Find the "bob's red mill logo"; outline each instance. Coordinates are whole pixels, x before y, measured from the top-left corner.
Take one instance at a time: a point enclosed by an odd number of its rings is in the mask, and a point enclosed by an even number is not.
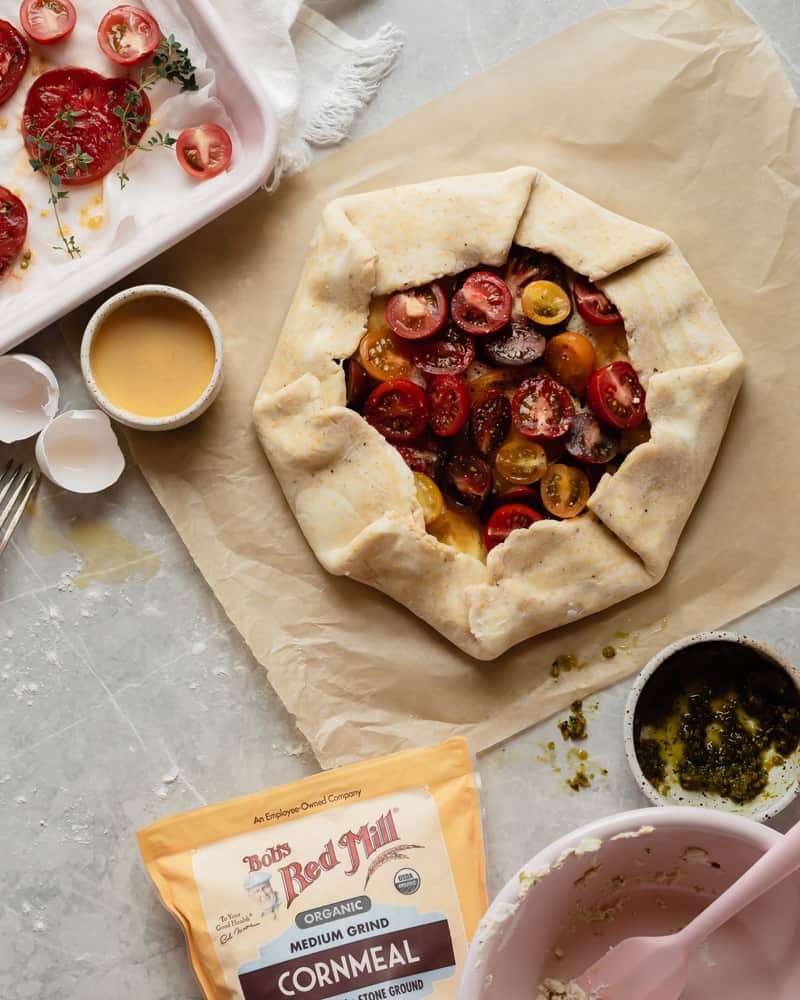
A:
[[[318,858],[305,862],[293,861],[277,869],[281,876],[286,894],[287,908],[326,872],[333,870],[344,863],[348,866],[344,874],[351,877],[358,872],[363,861],[367,860],[378,850],[400,839],[390,810],[373,823],[362,825],[359,829],[342,834],[335,843],[333,838],[328,840]],[[242,860],[249,868],[249,872],[255,872],[278,863],[292,853],[291,845],[285,843],[269,848],[264,854],[245,856]]]

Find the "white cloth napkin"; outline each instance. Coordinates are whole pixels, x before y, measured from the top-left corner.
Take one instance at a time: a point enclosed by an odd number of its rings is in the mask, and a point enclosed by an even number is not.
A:
[[[243,57],[256,72],[279,118],[281,138],[277,163],[267,186],[272,190],[283,176],[302,170],[311,160],[311,145],[323,146],[338,143],[349,136],[356,115],[373,97],[383,80],[393,67],[403,45],[403,33],[392,24],[383,25],[371,38],[357,40],[336,27],[325,17],[296,0],[215,0],[215,4],[240,47]]]

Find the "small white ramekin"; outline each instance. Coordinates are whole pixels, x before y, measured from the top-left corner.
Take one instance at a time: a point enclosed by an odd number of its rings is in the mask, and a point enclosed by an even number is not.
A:
[[[140,430],[155,431],[170,430],[184,426],[194,420],[207,410],[216,398],[222,386],[223,362],[223,344],[220,328],[214,316],[206,306],[193,296],[180,289],[171,286],[158,284],[144,284],[125,289],[106,300],[95,312],[87,325],[81,343],[80,358],[82,373],[89,391],[97,405],[120,424]],[[143,297],[163,297],[179,301],[191,307],[201,318],[208,328],[214,343],[215,363],[208,386],[197,400],[188,407],[174,414],[164,417],[149,417],[141,416],[115,406],[101,391],[92,372],[90,356],[92,343],[97,332],[107,317],[124,303]]]
[[[664,795],[646,779],[640,766],[635,746],[635,717],[640,697],[648,682],[658,669],[678,651],[690,646],[711,642],[727,642],[748,647],[788,675],[796,687],[800,690],[800,671],[776,651],[763,643],[747,636],[721,631],[696,634],[679,640],[666,647],[650,660],[636,678],[628,697],[624,714],[624,748],[632,774],[643,794],[657,806],[700,806],[738,814],[760,822],[773,818],[787,807],[800,794],[800,747],[781,766],[772,769],[770,782],[761,794],[749,803],[737,804],[726,798],[710,793],[688,791],[678,786],[670,786],[670,795]]]

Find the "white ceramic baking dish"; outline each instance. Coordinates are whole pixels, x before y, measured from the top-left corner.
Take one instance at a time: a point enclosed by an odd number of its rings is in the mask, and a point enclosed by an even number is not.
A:
[[[0,329],[0,353],[6,352],[164,251],[178,243],[252,194],[267,177],[275,161],[278,142],[278,127],[274,112],[254,75],[243,64],[218,15],[207,0],[173,0],[176,7],[190,22],[207,55],[208,63],[216,76],[216,93],[235,126],[241,153],[235,157],[227,174],[227,183],[205,192],[199,184],[191,196],[178,203],[158,224],[133,233],[125,243],[97,259],[88,258],[64,280],[57,283],[46,295],[21,293],[3,313]]]

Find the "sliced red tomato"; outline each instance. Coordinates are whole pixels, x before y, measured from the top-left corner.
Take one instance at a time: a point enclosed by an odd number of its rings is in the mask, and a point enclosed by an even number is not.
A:
[[[427,374],[435,375],[460,374],[467,370],[475,358],[475,346],[473,338],[451,324],[439,333],[415,344],[412,353],[413,360],[417,367]]]
[[[583,412],[576,415],[565,440],[566,452],[579,461],[592,464],[602,464],[608,462],[617,455],[620,445],[620,435],[616,429],[602,425],[595,415],[589,412]]]
[[[441,286],[437,281],[429,284],[394,293],[388,300],[386,306],[386,320],[393,332],[399,337],[410,340],[421,339],[432,336],[442,329],[447,318],[447,301]]]
[[[645,405],[645,392],[632,366],[626,361],[617,361],[597,370],[591,377],[587,390],[587,399],[594,413],[604,422],[620,429],[636,427],[644,420],[646,414]]]
[[[154,17],[147,11],[130,5],[121,5],[113,8],[106,13],[99,24],[97,34],[99,46],[104,54],[115,63],[126,66],[142,62],[150,56],[158,46],[162,37],[160,26]]]
[[[426,427],[428,415],[428,406],[425,394],[419,386],[409,380],[399,379],[382,383],[374,389],[366,400],[364,414],[366,420],[382,434],[389,442],[406,442],[418,437]]]
[[[604,293],[586,278],[582,276],[576,276],[573,285],[573,295],[576,307],[581,316],[589,323],[602,326],[610,326],[621,322],[620,314]]]
[[[487,463],[477,456],[468,454],[461,454],[453,457],[445,466],[443,477],[445,491],[456,505],[474,510],[481,508],[491,493],[493,482],[492,472]]]
[[[28,218],[25,206],[21,200],[5,187],[0,186],[0,281],[6,275],[23,248],[26,239],[28,226]]]
[[[545,375],[538,375],[525,380],[514,395],[512,402],[512,414],[514,425],[522,435],[533,440],[557,438],[563,435],[568,431],[575,413],[573,402],[567,389],[555,380]]]
[[[482,354],[489,362],[501,366],[519,367],[533,363],[543,355],[547,342],[545,336],[531,323],[523,316],[520,320],[512,319],[510,323],[497,333],[480,339],[480,349]]]
[[[454,321],[469,334],[480,336],[495,333],[508,323],[511,315],[512,299],[510,291],[502,278],[490,271],[478,271],[469,275],[461,288],[455,292],[451,301],[451,314]]]
[[[232,141],[226,130],[213,122],[185,129],[179,134],[176,145],[176,155],[179,163],[188,174],[194,178],[205,180],[216,176],[225,171],[232,160]]]
[[[432,480],[436,480],[444,467],[448,457],[447,449],[443,443],[431,435],[423,435],[422,437],[407,444],[397,444],[395,447],[411,470],[426,475]]]
[[[467,422],[470,410],[470,397],[465,383],[456,375],[440,375],[433,378],[427,388],[427,394],[429,410],[429,424],[436,435],[450,437],[459,432]]]
[[[487,522],[484,535],[486,547],[489,551],[506,540],[512,531],[527,528],[538,521],[543,520],[542,515],[524,504],[516,503],[506,503],[494,511]]]
[[[24,75],[29,59],[29,48],[26,40],[13,24],[5,20],[0,20],[0,105],[6,102],[15,92]]]
[[[33,137],[40,136],[47,129],[47,142],[53,145],[53,170],[66,186],[77,186],[94,182],[107,174],[123,159],[125,148],[123,125],[113,109],[123,107],[129,94],[136,89],[134,82],[121,78],[107,78],[88,69],[76,67],[65,67],[51,70],[36,78],[27,95],[23,116],[23,131],[29,157],[39,160],[41,152]],[[141,139],[147,127],[151,112],[150,103],[146,93],[139,93],[137,112],[143,119],[143,124],[128,129],[129,146],[135,146]],[[59,154],[62,149],[72,156],[77,146],[92,160],[85,169],[76,171],[70,176],[70,167]],[[78,114],[70,124],[57,118],[67,108]]]
[[[507,504],[523,504],[534,509],[538,514],[541,501],[538,492],[528,487],[517,487],[497,495],[493,501],[495,508]]]
[[[23,29],[30,38],[40,44],[53,44],[68,37],[75,27],[77,16],[76,10],[71,0],[22,0],[19,16]]]
[[[473,439],[479,452],[485,456],[496,450],[506,438],[511,426],[511,405],[506,395],[502,390],[497,389],[491,391],[475,402],[471,417],[471,427]]]

